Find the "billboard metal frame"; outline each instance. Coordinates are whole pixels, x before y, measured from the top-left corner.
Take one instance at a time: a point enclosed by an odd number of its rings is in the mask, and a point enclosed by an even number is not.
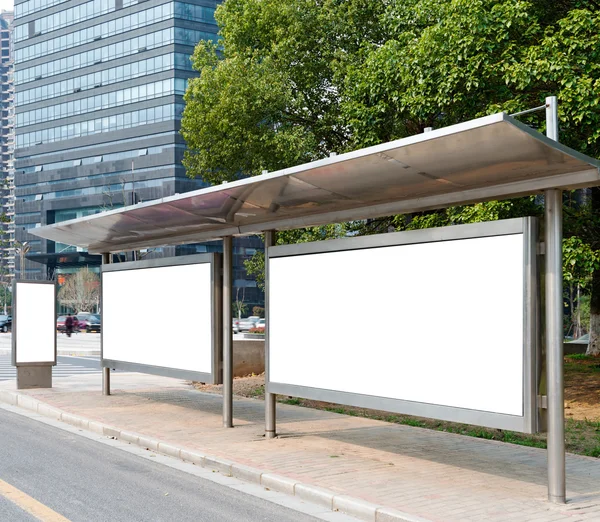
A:
[[[15,279],[13,282],[13,314],[11,331],[12,329],[12,338],[11,343],[12,347],[11,360],[12,365],[16,367],[21,366],[55,366],[57,363],[57,335],[56,322],[54,325],[54,361],[48,361],[31,362],[19,363],[17,361],[17,352],[18,348],[17,341],[18,315],[17,303],[18,299],[17,288],[17,284],[27,284],[50,285],[54,285],[54,314],[53,321],[56,321],[58,310],[58,301],[57,297],[58,289],[56,282],[52,281],[26,280],[19,280]]]
[[[456,422],[529,433],[537,432],[539,428],[538,393],[541,370],[541,350],[539,322],[539,272],[537,259],[538,225],[536,218],[520,218],[499,221],[361,237],[273,247],[268,248],[268,263],[275,258],[416,244],[519,234],[523,236],[523,416],[510,415],[477,410],[396,399],[274,382],[269,379],[270,343],[267,338],[266,347],[267,378],[266,387],[267,393],[287,395],[322,401]]]
[[[221,384],[223,379],[222,372],[222,316],[221,307],[222,286],[221,277],[222,270],[221,253],[206,253],[177,257],[115,263],[102,264],[102,273],[100,304],[102,312],[104,300],[104,274],[110,272],[125,271],[186,265],[211,264],[211,372],[207,373],[117,360],[104,358],[104,324],[101,330],[101,367],[110,369],[151,374],[189,380],[195,380],[212,384]]]

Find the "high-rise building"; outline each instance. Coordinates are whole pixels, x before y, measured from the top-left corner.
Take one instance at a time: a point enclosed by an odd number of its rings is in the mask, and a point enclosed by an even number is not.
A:
[[[200,39],[216,39],[217,27],[213,15],[219,0],[15,0],[14,44],[16,119],[16,163],[15,167],[16,237],[18,244],[26,242],[29,250],[25,257],[17,255],[17,276],[29,279],[47,278],[69,273],[85,265],[97,265],[100,259],[67,245],[42,240],[27,232],[35,227],[93,214],[112,208],[180,193],[202,187],[202,180],[187,179],[182,162],[185,144],[179,132],[187,79],[195,75],[189,58]],[[160,248],[148,255],[167,256],[214,249],[214,245]],[[260,247],[260,240],[249,239],[238,250],[237,269],[243,271],[242,261],[248,252]],[[260,292],[250,283],[248,302],[260,301]]]
[[[0,123],[0,197],[2,207],[0,225],[0,279],[4,285],[8,284],[14,275],[15,261],[15,224],[14,171],[15,125],[14,108],[14,96],[12,46],[13,12],[1,11],[0,16],[0,107],[1,114]]]
[[[185,145],[178,132],[187,78],[193,75],[189,57],[199,39],[214,39],[216,34],[214,15],[216,0],[163,1],[109,0],[26,0],[15,3],[14,40],[16,127],[16,238],[19,243],[27,242],[29,248],[24,268],[17,259],[17,275],[29,278],[44,278],[57,267],[65,269],[93,260],[69,246],[40,240],[27,232],[33,227],[88,215],[136,201],[153,199],[197,188],[200,182],[187,179],[181,162]]]

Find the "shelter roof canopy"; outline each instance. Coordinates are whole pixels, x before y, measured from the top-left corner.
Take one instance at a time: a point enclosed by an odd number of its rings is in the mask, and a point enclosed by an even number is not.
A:
[[[504,113],[500,113],[449,127],[258,176],[30,230],[32,234],[48,239],[85,248],[91,253],[116,252],[149,247],[200,242],[231,235],[246,235],[273,229],[286,229],[440,208],[454,205],[533,194],[548,188],[578,188],[600,185],[600,162],[553,141]]]

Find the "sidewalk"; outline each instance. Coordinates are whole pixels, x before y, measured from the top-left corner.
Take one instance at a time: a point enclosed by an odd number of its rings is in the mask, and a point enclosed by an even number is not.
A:
[[[567,505],[559,506],[546,503],[546,450],[512,445],[287,405],[277,404],[279,439],[264,439],[264,402],[247,399],[234,399],[234,429],[222,429],[222,397],[195,391],[185,381],[132,373],[118,373],[111,376],[114,396],[101,396],[101,381],[98,375],[73,376],[56,381],[54,389],[25,391],[26,395],[66,412],[166,443],[164,452],[169,453],[177,448],[212,456],[288,478],[276,484],[298,495],[305,486],[294,486],[299,483],[325,488],[331,492],[434,521],[567,521],[600,520],[600,459],[567,455]],[[0,399],[9,400],[15,387],[14,381],[0,382]],[[370,520],[398,520],[365,508],[363,518]],[[351,499],[339,497],[342,508],[354,502],[356,517],[363,506]],[[325,491],[320,501],[330,498]]]

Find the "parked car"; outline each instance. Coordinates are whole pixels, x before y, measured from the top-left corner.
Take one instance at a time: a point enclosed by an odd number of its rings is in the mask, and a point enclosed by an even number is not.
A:
[[[66,328],[65,325],[66,317],[68,316],[59,316],[57,319],[57,324],[56,326],[58,331],[61,332],[65,332]]]
[[[255,324],[255,328],[265,328],[266,322],[265,318],[260,318]]]
[[[569,341],[569,343],[578,344],[589,344],[589,333],[586,333],[577,339]]]
[[[243,319],[241,319],[239,323],[239,331],[244,332],[246,332],[255,327],[256,322],[260,319],[258,316],[253,316]]]
[[[240,320],[236,318],[234,318],[232,322],[232,327],[233,333],[240,333],[240,329],[239,326]]]
[[[0,331],[5,333],[11,330],[12,328],[12,317],[9,315],[0,315]]]
[[[79,322],[78,327],[80,331],[93,332],[101,332],[101,319],[99,315],[95,314],[84,313],[82,314],[78,314],[75,316]]]
[[[66,328],[65,323],[67,315],[57,317],[57,331],[62,333],[66,333]],[[79,321],[75,315],[72,315],[73,319],[73,332],[77,333],[81,331],[82,327]]]

